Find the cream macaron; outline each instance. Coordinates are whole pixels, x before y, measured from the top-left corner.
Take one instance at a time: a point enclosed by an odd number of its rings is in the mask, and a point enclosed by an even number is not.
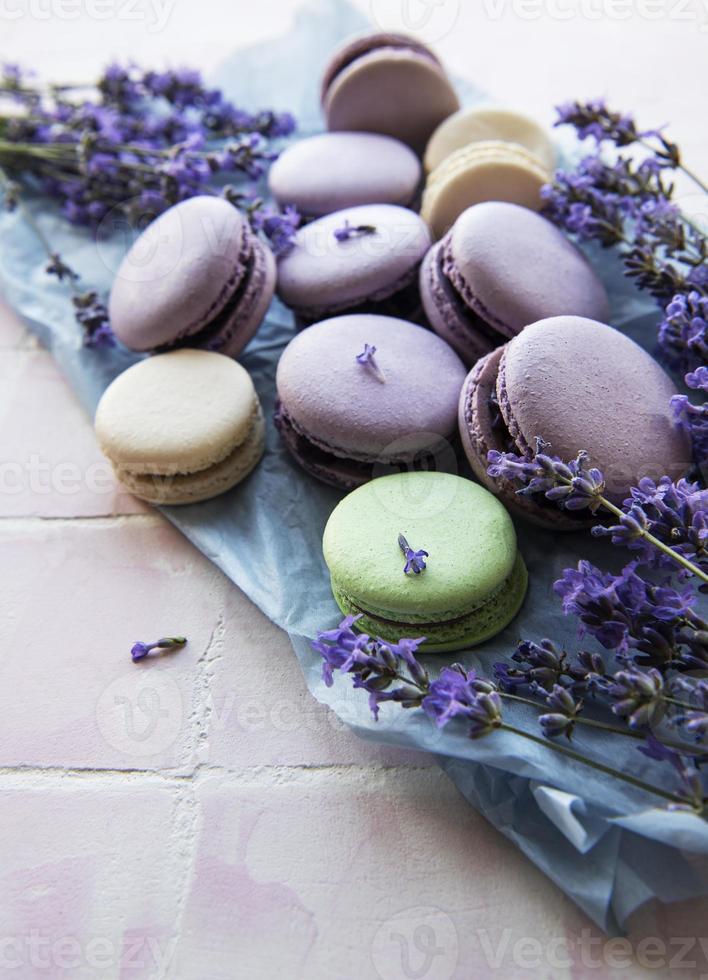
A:
[[[454,152],[469,144],[484,141],[499,141],[519,144],[535,156],[548,171],[552,171],[556,163],[556,150],[544,128],[531,117],[517,111],[501,107],[485,105],[460,109],[444,120],[435,131],[428,142],[424,159],[426,172],[433,171]]]
[[[95,430],[101,449],[110,461],[119,480],[136,496],[155,504],[188,504],[211,498],[226,491],[245,478],[259,462],[264,450],[264,423],[259,400],[249,374],[241,365],[225,355],[193,349],[182,349],[138,362],[117,377],[104,392],[96,411]]]
[[[551,175],[535,155],[520,144],[495,140],[470,143],[455,151],[442,162],[428,177],[421,205],[421,216],[430,228],[434,238],[439,239],[449,230],[463,211],[475,204],[487,201],[503,201],[520,205],[538,211],[542,205],[541,187],[551,181]]]

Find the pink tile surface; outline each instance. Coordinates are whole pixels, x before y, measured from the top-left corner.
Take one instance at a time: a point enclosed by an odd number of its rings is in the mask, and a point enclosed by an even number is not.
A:
[[[36,515],[46,517],[75,517],[146,512],[148,508],[122,488],[115,478],[110,465],[97,447],[90,420],[62,377],[50,354],[43,350],[0,349],[0,422],[3,434],[2,457],[0,464],[0,517]]]
[[[162,975],[176,937],[175,920],[180,901],[183,876],[179,836],[183,819],[179,790],[157,778],[139,785],[97,783],[81,778],[48,781],[42,784],[16,776],[4,789],[0,821],[0,978],[11,980],[101,980],[105,978],[144,980]]]

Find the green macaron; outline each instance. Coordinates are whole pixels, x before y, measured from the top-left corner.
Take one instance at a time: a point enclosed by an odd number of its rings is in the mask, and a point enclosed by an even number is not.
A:
[[[433,472],[407,472],[375,479],[347,495],[333,511],[325,529],[323,541],[324,556],[330,572],[333,593],[339,607],[346,615],[361,615],[356,628],[394,643],[402,637],[427,637],[426,651],[453,650],[482,643],[502,630],[518,612],[527,588],[527,571],[518,550],[515,531],[510,516],[502,504],[481,486],[458,476]]]

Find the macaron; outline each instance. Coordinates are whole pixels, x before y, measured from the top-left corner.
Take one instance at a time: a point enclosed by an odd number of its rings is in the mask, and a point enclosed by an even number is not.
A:
[[[470,364],[513,337],[527,325],[543,318],[568,313],[605,321],[608,316],[608,301],[603,285],[584,256],[557,227],[538,214],[520,206],[502,202],[484,202],[464,211],[448,234],[430,249],[421,267],[420,280],[421,299],[430,324]]]
[[[459,100],[437,56],[424,44],[412,37],[394,33],[375,33],[358,37],[346,43],[333,54],[324,72],[321,90],[322,105],[328,129],[334,131],[369,131],[392,136],[408,144],[418,153],[422,153],[430,136],[442,120],[459,108]]]
[[[472,143],[483,141],[499,141],[518,144],[534,155],[548,172],[555,168],[556,154],[554,146],[546,132],[534,119],[520,112],[496,106],[474,106],[460,109],[442,122],[432,135],[427,145],[424,159],[426,172],[433,171],[454,152]]]
[[[319,134],[296,142],[286,149],[271,166],[268,176],[269,189],[280,206],[294,205],[300,214],[306,218],[317,217],[342,209],[364,204],[383,203],[407,206],[413,203],[419,188],[422,170],[419,159],[407,145],[391,137],[375,133],[353,132],[332,132]]]
[[[506,201],[537,211],[542,206],[541,188],[551,180],[551,174],[530,151],[521,145],[496,140],[471,143],[453,152],[429,175],[422,198],[421,215],[428,224],[435,239],[441,238],[452,226],[463,211],[475,204],[487,201]]]
[[[322,481],[348,490],[398,466],[436,465],[456,465],[455,448],[459,394],[466,370],[454,351],[434,333],[403,320],[371,314],[354,314],[327,319],[302,331],[288,345],[280,358],[276,377],[277,395],[275,422],[289,452],[305,470]]]
[[[120,265],[109,297],[109,316],[115,334],[124,345],[134,351],[163,351],[182,346],[198,347],[236,357],[253,336],[263,319],[274,293],[275,283],[275,262],[272,252],[254,233],[240,211],[223,199],[204,194],[181,202],[164,212],[136,239]]]
[[[405,472],[376,479],[347,495],[333,511],[324,530],[323,549],[335,600],[345,615],[360,616],[355,628],[393,643],[404,637],[427,637],[423,649],[430,652],[454,650],[482,643],[505,628],[520,609],[527,587],[527,574],[509,514],[499,501],[481,486],[458,476],[435,472]],[[423,552],[424,569],[417,572],[407,566],[404,544],[414,552]]]
[[[490,450],[522,454],[533,452],[536,436],[551,444],[548,452],[570,462],[582,449],[588,453],[592,465],[604,472],[607,498],[619,505],[643,477],[680,479],[690,467],[690,446],[685,433],[676,426],[669,403],[677,390],[669,377],[648,353],[613,327],[579,316],[556,316],[532,324],[510,342],[479,361],[468,376],[460,397],[459,420],[463,446],[476,476],[509,506],[538,524],[556,529],[573,529],[589,522],[589,511],[563,511],[542,495],[518,496],[519,485],[487,475],[487,455]]]
[[[373,204],[338,211],[320,218],[299,229],[294,236],[294,247],[278,261],[278,295],[293,311],[302,323],[313,322],[343,312],[377,312],[410,318],[419,313],[418,268],[431,243],[428,227],[415,212],[395,205]]]
[[[264,451],[264,422],[258,397],[249,374],[235,361],[221,354],[191,349],[182,349],[142,360],[118,376],[104,392],[96,411],[95,430],[101,449],[110,461],[119,480],[135,495],[151,503],[164,504],[186,504],[208,499],[224,492],[245,478],[258,463]]]

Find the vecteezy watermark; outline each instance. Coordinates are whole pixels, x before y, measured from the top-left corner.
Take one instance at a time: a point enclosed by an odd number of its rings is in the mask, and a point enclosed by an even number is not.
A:
[[[114,20],[137,22],[144,22],[149,33],[159,33],[166,27],[174,7],[175,0],[0,0],[0,21],[18,21],[24,19],[40,22],[55,21],[71,22],[83,18],[103,22]]]
[[[176,683],[166,671],[132,669],[112,681],[101,694],[96,705],[96,718],[99,729],[106,742],[114,749],[128,758],[146,758],[165,751],[175,742],[181,732],[184,713],[182,695]]]
[[[370,0],[369,9],[372,21],[383,31],[412,34],[424,42],[435,43],[452,32],[457,23],[461,6],[461,0]]]
[[[64,971],[90,970],[90,972],[112,970],[118,966],[121,976],[130,977],[132,970],[144,977],[146,969],[153,975],[163,975],[171,954],[153,937],[148,936],[122,937],[119,943],[104,935],[80,939],[73,935],[49,936],[38,930],[30,930],[26,935],[0,935],[0,970],[2,976],[15,975],[20,978],[36,971],[47,971],[41,975],[51,976],[66,975]]]
[[[625,937],[607,939],[586,928],[575,936],[558,936],[544,939],[528,936],[518,936],[511,928],[506,928],[493,938],[488,929],[475,930],[479,945],[490,971],[501,976],[508,972],[522,970],[545,974],[547,970],[566,970],[581,966],[589,970],[599,970],[604,977],[608,970],[626,970],[638,966],[650,971],[668,969],[672,971],[687,970],[694,976],[696,970],[705,969],[708,955],[708,937],[664,937],[646,936],[633,942]]]
[[[50,461],[35,453],[30,453],[24,460],[12,460],[6,459],[0,462],[0,497],[4,496],[13,497],[28,493],[39,496],[57,495],[62,496],[74,496],[85,491],[95,495],[109,495],[116,491],[116,483],[110,463],[106,460],[98,460],[84,467],[71,461]]]
[[[459,945],[457,931],[453,920],[439,908],[422,906],[402,910],[382,923],[374,937],[371,949],[371,957],[377,976],[383,980],[451,980],[459,961]]]
[[[498,21],[505,17],[511,17],[522,20],[535,21],[546,19],[561,21],[580,19],[591,21],[611,20],[616,21],[625,21],[635,18],[650,21],[666,20],[698,24],[702,32],[708,31],[708,0],[481,0],[484,13],[488,20]]]

